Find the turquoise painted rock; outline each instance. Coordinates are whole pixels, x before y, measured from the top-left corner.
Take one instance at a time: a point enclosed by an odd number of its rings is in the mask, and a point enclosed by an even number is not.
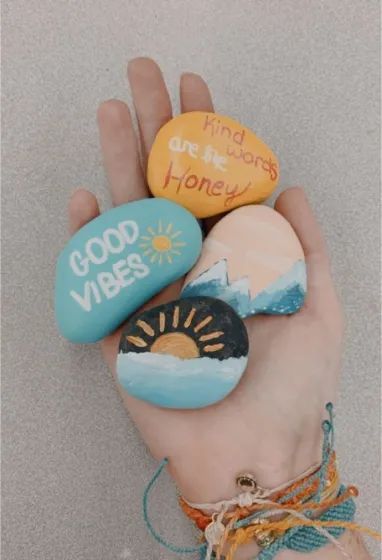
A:
[[[301,244],[292,227],[284,217],[273,209],[263,205],[249,205],[237,209],[226,215],[213,227],[203,244],[201,256],[186,278],[181,297],[206,296],[218,298],[231,305],[242,318],[258,314],[285,315],[295,313],[303,306],[307,287],[306,268],[304,254]]]
[[[220,401],[232,391],[239,381],[247,365],[248,353],[248,336],[243,322],[230,306],[219,300],[207,297],[194,297],[170,302],[137,314],[130,318],[122,333],[117,360],[117,372],[119,383],[132,396],[158,406],[167,408],[192,409],[204,407]]]
[[[57,324],[62,335],[71,341],[79,343],[95,342],[113,331],[131,314],[151,297],[186,273],[193,265],[201,252],[202,234],[198,223],[191,213],[175,203],[162,199],[146,199],[120,206],[106,212],[86,225],[72,237],[59,256],[56,271],[55,308]]]

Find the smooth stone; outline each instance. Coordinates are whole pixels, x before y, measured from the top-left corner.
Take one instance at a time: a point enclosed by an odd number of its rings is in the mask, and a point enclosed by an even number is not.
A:
[[[243,322],[230,306],[219,300],[206,297],[198,297],[174,301],[137,314],[129,320],[122,333],[117,361],[117,372],[119,383],[132,396],[158,406],[168,408],[194,409],[204,407],[220,401],[232,391],[239,381],[246,367],[248,356],[248,336]]]
[[[247,206],[236,210],[226,216],[215,225],[205,240],[200,258],[188,275],[182,293],[182,297],[209,296],[218,298],[230,304],[242,318],[257,314],[267,314],[284,315],[291,314],[299,310],[303,304],[306,292],[306,269],[303,249],[291,225],[281,214],[266,206]]]
[[[277,185],[279,174],[279,168],[277,158],[267,145],[263,142],[250,130],[231,118],[219,114],[195,111],[181,114],[168,122],[159,130],[150,153],[148,163],[148,183],[154,196],[170,199],[190,210],[196,217],[202,218],[226,212],[243,205],[262,202],[271,194]]]
[[[97,341],[113,331],[132,313],[155,294],[188,272],[200,254],[202,238],[199,224],[192,214],[177,204],[163,199],[145,199],[120,206],[104,213],[80,229],[70,240],[59,256],[56,271],[55,306],[57,324],[62,335],[73,342],[84,343]]]

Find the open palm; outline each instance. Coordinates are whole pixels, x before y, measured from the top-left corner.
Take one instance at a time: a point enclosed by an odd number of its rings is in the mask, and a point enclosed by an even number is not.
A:
[[[326,402],[334,398],[340,364],[342,329],[341,311],[331,279],[328,258],[320,230],[302,190],[295,188],[284,191],[277,199],[275,207],[293,226],[304,249],[308,270],[308,294],[303,310],[290,317],[259,316],[245,320],[249,335],[250,349],[248,368],[238,386],[223,402],[198,410],[175,410],[161,409],[133,398],[120,388],[123,401],[156,459],[168,457],[170,470],[184,496],[193,501],[215,501],[235,494],[235,477],[239,472],[248,471],[255,473],[259,484],[264,487],[273,487],[294,477],[319,460],[320,448],[320,423]],[[139,58],[129,63],[128,74],[139,126],[140,150],[127,104],[116,100],[104,102],[99,108],[98,117],[102,150],[113,203],[117,205],[148,196],[144,172],[147,156],[157,132],[172,116],[170,99],[159,68],[151,59]],[[213,111],[210,93],[204,81],[196,74],[183,74],[180,83],[181,111]],[[70,199],[69,209],[72,234],[99,214],[98,201],[90,192],[80,188]],[[106,362],[114,373],[120,330],[101,341]],[[165,290],[148,303],[150,307],[178,298],[181,287],[180,281]],[[214,223],[211,219],[206,221],[206,231]]]

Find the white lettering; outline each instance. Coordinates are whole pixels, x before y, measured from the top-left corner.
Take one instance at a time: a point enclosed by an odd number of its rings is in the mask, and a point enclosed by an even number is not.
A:
[[[89,259],[87,258],[83,259],[81,253],[78,251],[73,251],[70,255],[69,259],[69,263],[74,273],[78,276],[86,276],[89,271]]]
[[[116,280],[111,272],[102,272],[97,275],[97,280],[101,288],[107,299],[110,299],[114,297],[118,294],[120,290],[120,286],[118,281]]]
[[[210,145],[207,145],[205,148],[204,153],[201,159],[205,162],[208,163],[212,163],[216,169],[217,169],[221,171],[226,171],[226,167],[225,169],[224,165],[226,162],[226,158],[223,156],[219,155],[218,151]]]
[[[122,222],[118,224],[118,228],[119,230],[122,234],[128,244],[134,244],[137,239],[139,235],[139,229],[137,223],[131,220],[127,220]]]
[[[127,268],[127,264],[126,260],[121,260],[112,265],[113,272],[117,279],[119,280],[121,287],[126,287],[132,284],[136,280],[132,275],[128,280],[127,278],[131,273],[131,269]]]
[[[139,279],[146,277],[150,272],[149,268],[142,260],[140,255],[136,253],[131,253],[127,258],[127,262],[129,266],[134,272],[134,276]]]
[[[108,252],[104,242],[98,238],[92,238],[87,241],[85,246],[85,250],[90,260],[94,264],[102,264],[106,261],[108,256]],[[94,252],[93,246],[98,246],[101,250],[101,255],[97,256]]]
[[[85,311],[90,312],[92,307],[91,304],[91,287],[90,282],[86,281],[84,287],[84,295],[82,296],[73,290],[70,291],[70,294],[72,297]]]
[[[103,239],[108,250],[112,253],[120,253],[124,248],[125,244],[125,240],[122,234],[119,230],[113,228],[109,228],[104,231],[103,235]],[[112,242],[113,236],[116,241],[116,244]]]
[[[70,295],[79,306],[86,312],[91,312],[93,304],[101,304],[104,300],[113,298],[119,294],[122,289],[127,288],[137,280],[142,279],[150,274],[150,267],[144,263],[140,254],[135,252],[130,254],[114,263],[110,264],[109,271],[100,271],[93,280],[87,280],[79,291],[71,290]],[[91,265],[103,265],[111,255],[123,252],[127,246],[135,243],[139,236],[139,229],[137,223],[131,220],[121,221],[116,228],[107,228],[100,237],[93,237],[87,240],[84,247],[83,253],[79,250],[74,250],[69,256],[69,264],[74,274],[83,277],[89,274]]]
[[[101,303],[102,299],[101,296],[100,291],[97,285],[94,281],[92,281],[90,282],[94,297],[95,297],[96,303]]]
[[[171,151],[176,152],[187,152],[189,156],[195,159],[197,158],[198,148],[199,150],[199,145],[191,142],[187,140],[184,140],[177,136],[173,136],[169,141],[168,146]]]

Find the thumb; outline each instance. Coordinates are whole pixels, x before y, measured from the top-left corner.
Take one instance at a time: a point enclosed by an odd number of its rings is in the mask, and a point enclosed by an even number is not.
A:
[[[307,267],[307,288],[306,307],[322,313],[332,313],[339,310],[339,304],[332,280],[328,253],[321,229],[304,192],[303,188],[295,187],[286,190],[280,194],[275,203],[275,209],[286,218],[296,232],[304,251]]]

